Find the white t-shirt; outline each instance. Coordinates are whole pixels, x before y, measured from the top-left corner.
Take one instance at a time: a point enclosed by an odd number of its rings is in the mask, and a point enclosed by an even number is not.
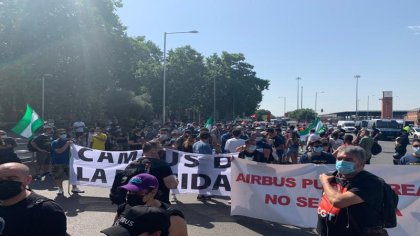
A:
[[[241,146],[245,144],[245,140],[243,139],[231,138],[226,141],[225,147],[225,151],[226,151],[230,153],[234,153],[236,152],[236,148]]]

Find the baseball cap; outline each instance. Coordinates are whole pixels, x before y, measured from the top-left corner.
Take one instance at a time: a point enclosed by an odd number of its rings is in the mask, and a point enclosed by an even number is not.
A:
[[[117,224],[111,227],[100,231],[108,236],[136,236],[145,232],[152,233],[165,229],[169,228],[170,224],[169,218],[164,210],[156,207],[140,206],[135,206],[130,208],[128,212],[118,220]]]
[[[159,184],[157,178],[154,176],[146,173],[142,173],[135,176],[131,178],[127,184],[120,187],[131,192],[139,192],[143,190],[157,189],[159,188]]]

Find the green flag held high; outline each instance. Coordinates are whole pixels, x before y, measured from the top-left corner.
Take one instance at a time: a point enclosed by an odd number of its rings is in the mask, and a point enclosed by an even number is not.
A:
[[[205,125],[206,128],[210,131],[211,131],[213,124],[213,118],[211,117],[209,117]]]
[[[35,111],[28,105],[27,105],[25,114],[15,127],[11,128],[13,132],[22,136],[26,138],[31,138],[36,131],[36,130],[43,126],[43,121]]]
[[[315,129],[316,133],[319,133],[323,131],[324,127],[322,122],[321,122],[319,117],[315,117],[317,118],[304,130],[300,132],[299,133],[301,140],[305,140],[307,136],[308,136],[311,129]]]

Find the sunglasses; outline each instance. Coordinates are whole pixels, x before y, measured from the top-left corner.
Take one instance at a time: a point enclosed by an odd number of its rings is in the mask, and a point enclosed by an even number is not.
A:
[[[420,145],[412,145],[412,147],[416,148],[420,147]]]

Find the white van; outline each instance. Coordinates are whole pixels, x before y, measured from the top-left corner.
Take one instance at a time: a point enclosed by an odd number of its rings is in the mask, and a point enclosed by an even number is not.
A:
[[[354,132],[356,128],[355,127],[355,122],[350,120],[341,120],[343,121],[338,121],[337,126],[341,126],[341,128],[345,130],[346,133],[350,133]]]

